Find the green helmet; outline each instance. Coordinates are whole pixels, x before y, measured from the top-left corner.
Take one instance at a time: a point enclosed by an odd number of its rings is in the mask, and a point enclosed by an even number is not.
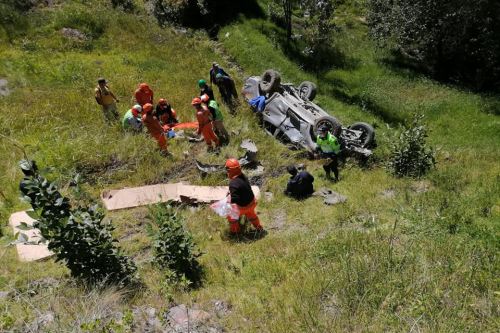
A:
[[[206,81],[204,79],[200,79],[198,82],[198,85],[200,88],[206,85]]]

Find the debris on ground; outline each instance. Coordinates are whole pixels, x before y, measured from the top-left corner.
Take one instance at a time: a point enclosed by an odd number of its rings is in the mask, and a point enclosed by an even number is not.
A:
[[[0,79],[0,96],[1,96],[5,97],[10,95],[10,89],[8,87],[8,81],[5,79]]]
[[[14,235],[19,235],[17,239],[22,239],[22,242],[16,242],[16,249],[18,253],[19,259],[21,261],[27,262],[41,260],[52,256],[55,254],[49,250],[46,243],[37,243],[43,240],[39,230],[32,227],[35,220],[24,211],[12,213],[9,219],[9,225],[12,227]]]
[[[246,151],[243,157],[239,157],[238,161],[243,168],[254,169],[248,172],[249,177],[255,176],[262,175],[264,171],[264,167],[261,165],[257,159],[257,154],[258,150],[257,147],[253,141],[248,139],[244,139],[240,146],[240,147]],[[198,169],[203,175],[211,173],[220,173],[225,172],[225,167],[223,164],[219,165],[215,165],[205,164],[197,160],[195,160],[196,165]]]
[[[320,188],[320,189],[312,194],[314,196],[320,196],[324,198],[324,203],[327,205],[333,205],[347,201],[347,197],[344,196],[327,188]]]
[[[109,190],[105,191],[101,194],[101,198],[107,210],[115,210],[135,207],[170,201],[194,204],[209,204],[218,201],[227,195],[228,191],[228,186],[197,186],[180,183],[175,183],[171,184],[162,184],[150,185],[132,188],[127,188],[119,190]],[[256,198],[260,198],[260,189],[255,186],[251,186]]]
[[[266,202],[271,202],[273,200],[274,194],[271,192],[264,192],[264,197]]]

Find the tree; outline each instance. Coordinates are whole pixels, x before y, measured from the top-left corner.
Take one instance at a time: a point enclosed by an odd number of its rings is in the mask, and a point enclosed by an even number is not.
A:
[[[48,241],[48,248],[56,254],[56,261],[62,261],[69,269],[72,276],[89,283],[111,283],[121,285],[135,285],[138,281],[136,274],[137,268],[130,258],[121,254],[112,235],[113,227],[110,223],[103,223],[104,215],[96,205],[73,207],[69,198],[62,196],[55,183],[51,182],[41,175],[34,161],[23,160],[19,165],[25,176],[21,182],[20,187],[24,200],[30,203],[34,211],[29,213],[37,221],[32,225],[39,230],[44,239]],[[73,184],[77,186],[76,179]]]
[[[481,0],[477,1],[459,0],[368,0],[368,21],[371,36],[382,46],[388,46],[401,55],[404,60],[441,80],[458,81],[473,85],[479,89],[500,89],[500,20],[500,2],[496,0]]]

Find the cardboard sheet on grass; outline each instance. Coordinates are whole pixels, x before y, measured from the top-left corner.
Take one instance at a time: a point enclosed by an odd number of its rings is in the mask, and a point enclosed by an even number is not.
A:
[[[20,261],[35,261],[43,259],[50,257],[55,254],[49,250],[46,244],[40,243],[42,244],[16,244],[16,248],[19,256]],[[22,222],[26,223],[28,226],[32,226],[35,220],[28,215],[25,211],[21,211],[12,214],[9,219],[9,224],[13,229],[14,234],[20,232],[28,237],[27,242],[36,242],[40,240],[40,231],[37,229],[24,230],[18,229]]]
[[[107,210],[115,210],[135,207],[163,202],[171,201],[189,203],[200,203],[209,204],[224,198],[228,192],[228,186],[200,186],[188,185],[181,183],[176,183],[172,184],[158,184],[118,190],[109,190],[102,193],[101,198]],[[252,190],[258,199],[260,196],[260,191],[258,187],[252,185]]]

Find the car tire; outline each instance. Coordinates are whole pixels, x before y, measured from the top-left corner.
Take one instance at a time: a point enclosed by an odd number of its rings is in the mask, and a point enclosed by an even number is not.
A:
[[[319,128],[323,125],[325,125],[330,128],[331,133],[332,133],[338,138],[340,138],[342,127],[340,123],[335,117],[329,116],[324,116],[315,120],[315,122],[313,128],[314,133],[317,137],[319,130]],[[314,140],[316,139],[315,137]]]
[[[317,89],[316,85],[312,82],[308,81],[304,81],[299,85],[298,89],[300,98],[301,98],[306,101],[313,101],[316,96],[317,90]]]
[[[375,134],[374,128],[370,125],[366,123],[362,122],[357,122],[348,127],[350,128],[349,129],[361,131],[363,132],[363,134],[361,138],[362,144],[362,148],[366,148],[371,146],[374,144]]]
[[[280,90],[279,89],[281,84],[281,77],[280,75],[277,71],[270,69],[264,72],[261,77],[261,81],[259,85],[261,91],[266,94],[270,94]]]

